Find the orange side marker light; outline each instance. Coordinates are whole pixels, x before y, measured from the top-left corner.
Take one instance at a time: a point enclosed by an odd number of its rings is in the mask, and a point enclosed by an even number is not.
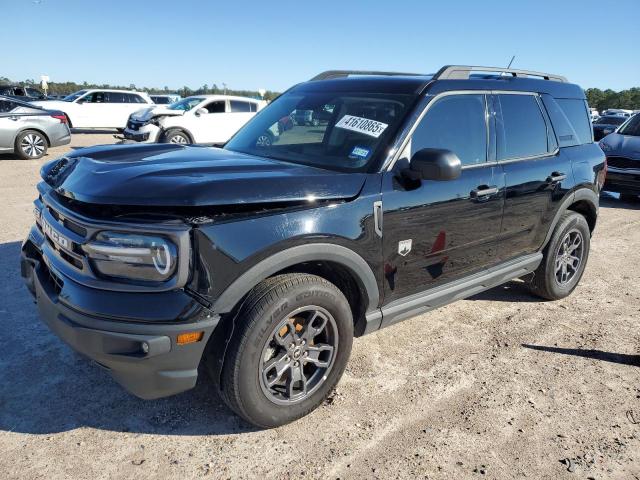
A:
[[[187,332],[178,334],[177,339],[177,345],[183,345],[187,344],[194,343],[201,341],[204,335],[204,331],[200,331],[196,332]]]

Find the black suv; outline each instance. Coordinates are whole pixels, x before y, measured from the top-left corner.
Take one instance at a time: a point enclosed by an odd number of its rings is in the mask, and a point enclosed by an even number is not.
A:
[[[570,295],[583,274],[598,213],[598,198],[605,176],[605,156],[593,139],[583,90],[556,75],[482,67],[446,66],[434,75],[344,71],[327,72],[288,90],[258,114],[221,149],[170,144],[102,146],[77,150],[42,167],[34,224],[22,248],[22,274],[45,323],[66,342],[107,369],[129,391],[148,400],[193,388],[200,364],[208,369],[227,404],[247,421],[262,427],[278,426],[307,414],[321,404],[342,376],[354,338],[522,276],[535,294],[551,300]],[[276,128],[279,120],[297,110],[332,112],[325,125],[296,125],[282,133]],[[259,140],[267,132],[279,132],[269,146]]]

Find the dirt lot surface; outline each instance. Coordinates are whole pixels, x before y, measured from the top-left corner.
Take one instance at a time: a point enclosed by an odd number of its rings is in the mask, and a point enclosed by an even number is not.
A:
[[[2,323],[0,358],[0,479],[127,478],[429,478],[640,479],[640,204],[630,205],[605,195],[585,277],[574,294],[561,302],[540,302],[515,282],[356,340],[348,369],[332,398],[313,414],[293,424],[273,430],[255,431],[237,418],[219,400],[204,375],[196,389],[176,397],[155,401],[142,401],[125,393],[108,375],[71,351],[40,322],[30,297],[20,281],[18,260],[20,245],[32,221],[32,201],[42,161],[20,161],[0,155],[0,316]],[[114,142],[110,134],[74,134],[71,147]],[[52,149],[49,160],[66,149]]]

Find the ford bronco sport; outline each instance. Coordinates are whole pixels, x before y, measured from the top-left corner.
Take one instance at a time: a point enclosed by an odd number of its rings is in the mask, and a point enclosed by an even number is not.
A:
[[[520,277],[526,279],[533,293],[549,300],[564,298],[576,288],[586,265],[606,168],[603,152],[593,141],[584,92],[562,77],[542,73],[482,67],[448,66],[433,75],[346,71],[329,71],[290,89],[257,115],[221,149],[167,144],[100,146],[78,150],[44,165],[35,203],[35,223],[22,247],[22,274],[45,323],[68,344],[107,369],[122,386],[139,397],[150,399],[175,394],[195,386],[200,365],[208,370],[227,404],[241,417],[260,427],[278,426],[304,416],[321,404],[342,376],[354,338]],[[295,110],[332,112],[328,121],[318,125],[294,125],[269,144],[259,141],[263,134]]]

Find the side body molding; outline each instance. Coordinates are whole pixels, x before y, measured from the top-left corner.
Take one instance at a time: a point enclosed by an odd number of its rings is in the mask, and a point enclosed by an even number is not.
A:
[[[378,306],[380,300],[378,284],[371,268],[360,255],[345,247],[333,244],[323,243],[312,243],[293,247],[279,252],[261,261],[252,267],[235,280],[220,296],[211,307],[217,313],[228,313],[256,284],[277,272],[300,263],[314,261],[329,261],[341,264],[354,274],[366,299],[367,304],[365,312],[369,315],[370,313],[379,312]]]

